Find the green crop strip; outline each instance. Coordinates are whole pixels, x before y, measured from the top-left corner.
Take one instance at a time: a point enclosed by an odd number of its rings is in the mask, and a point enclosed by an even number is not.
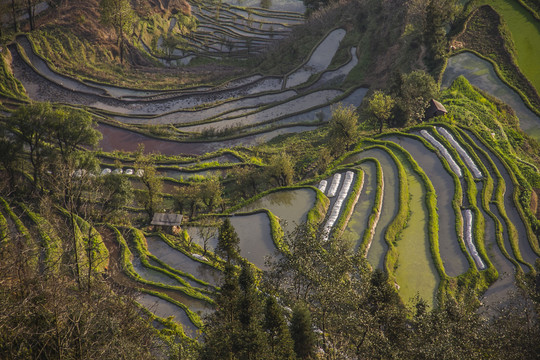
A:
[[[208,302],[209,304],[213,304],[213,300],[189,287],[173,286],[154,282],[143,279],[135,270],[131,262],[133,255],[129,248],[127,242],[118,229],[109,225],[110,228],[114,230],[116,237],[121,249],[121,259],[124,272],[133,280],[142,284],[149,285],[169,290],[178,291],[190,297]]]
[[[506,258],[513,263],[516,269],[520,269],[518,262],[512,257],[504,245],[503,225],[491,210],[489,206],[489,202],[493,202],[499,210],[499,200],[504,192],[504,180],[491,160],[489,156],[485,151],[475,144],[473,140],[464,132],[459,128],[455,128],[455,130],[462,139],[466,139],[469,145],[473,150],[470,154],[474,155],[475,160],[479,167],[480,167],[484,174],[490,174],[485,178],[483,206],[487,214],[494,220],[496,227],[498,245],[501,251]],[[477,153],[481,154],[490,161],[490,165],[494,171],[494,174],[497,179],[497,186],[494,193],[494,182],[492,177],[485,164],[478,157]]]
[[[373,207],[368,221],[368,225],[363,235],[361,247],[359,249],[366,257],[369,248],[371,245],[375,231],[375,228],[378,222],[381,212],[383,199],[384,187],[384,182],[381,164],[376,158],[365,158],[360,163],[367,161],[373,161],[376,165],[376,179],[377,185],[375,197],[375,202]]]
[[[206,256],[208,260],[207,261],[203,261],[193,256],[192,251],[198,253],[202,255],[203,250],[198,244],[191,243],[191,248],[189,248],[190,251],[187,250],[187,241],[185,236],[188,234],[184,232],[182,239],[184,243],[182,247],[178,241],[179,239],[170,235],[159,232],[157,235],[171,247],[181,252],[193,260],[201,263],[206,264],[219,270],[224,270],[224,261],[222,260],[216,255],[213,252],[207,251]]]
[[[418,140],[430,151],[436,154],[447,173],[452,177],[455,189],[452,203],[452,207],[455,214],[455,229],[461,250],[466,256],[470,266],[474,267],[474,263],[467,250],[462,236],[463,220],[460,209],[462,204],[463,194],[461,183],[458,177],[452,170],[446,159],[439,152],[434,146],[421,136],[405,133],[401,135]],[[420,126],[411,129],[418,130],[423,129],[428,130],[432,130],[432,127],[424,126]],[[453,159],[456,159],[456,153],[452,152]],[[449,149],[448,144],[445,143],[447,149]]]
[[[129,228],[133,237],[133,242],[141,262],[145,267],[159,272],[179,282],[183,286],[173,286],[142,279],[138,276],[142,282],[169,289],[178,290],[190,297],[208,302],[210,304],[214,304],[213,300],[207,296],[203,294],[203,290],[192,288],[185,280],[169,271],[165,269],[154,266],[149,263],[148,258],[150,254],[147,249],[146,244],[146,239],[142,231],[135,228]]]
[[[79,229],[81,238],[82,249],[89,250],[92,257],[92,263],[94,264],[96,272],[103,272],[109,266],[109,253],[107,247],[106,247],[100,234],[97,230],[81,217],[74,213],[70,213],[68,210],[58,207],[59,210],[63,213],[65,217],[69,218],[73,217]],[[91,240],[92,244],[88,244]],[[92,248],[88,249],[89,245]]]
[[[158,297],[179,307],[185,311],[187,315],[190,320],[197,328],[202,329],[204,325],[199,315],[191,310],[184,304],[171,298],[165,294],[157,291],[148,290],[148,289],[141,288],[139,291]]]
[[[9,241],[9,233],[8,224],[6,219],[0,210],[0,251],[2,250]]]
[[[16,227],[18,232],[22,235],[31,255],[28,257],[27,264],[33,269],[38,269],[39,263],[39,255],[38,246],[28,230],[24,224],[14,212],[6,200],[0,197],[0,202],[3,206],[6,212],[10,217]]]
[[[0,95],[7,97],[7,98],[28,100],[24,87],[14,76],[10,66],[8,64],[9,60],[7,55],[3,54],[8,50],[0,52]]]
[[[19,205],[30,219],[36,226],[42,241],[42,247],[45,251],[45,262],[47,269],[51,269],[54,273],[58,272],[63,251],[62,248],[62,241],[57,235],[52,232],[53,231],[47,219],[38,214],[33,212],[23,203],[19,203]]]
[[[530,218],[535,218],[530,211],[528,205],[522,206],[521,198],[526,202],[528,200],[527,196],[522,197],[523,193],[531,192],[531,186],[521,173],[518,166],[507,156],[503,155],[484,140],[477,135],[473,129],[468,129],[472,132],[476,134],[478,139],[500,160],[508,173],[514,186],[513,202],[525,227],[529,244],[538,257],[540,254],[540,249],[537,237],[531,226]],[[529,264],[529,266],[534,272],[534,264]],[[536,226],[538,220],[533,222]]]
[[[193,275],[185,273],[175,269],[159,259],[148,251],[146,238],[140,230],[131,227],[131,231],[133,236],[133,241],[140,260],[143,266],[163,274],[175,280],[186,287],[193,287],[180,276],[187,277],[194,281],[198,282],[202,285],[209,286],[210,284],[194,277]],[[147,260],[150,259],[159,263],[161,267],[154,266]],[[200,292],[206,292],[201,289],[196,290]],[[180,273],[178,275],[174,273]]]
[[[431,182],[425,173],[414,159],[404,148],[397,144],[390,142],[386,142],[388,148],[395,152],[400,153],[409,163],[412,169],[420,178],[425,188],[426,194],[425,203],[428,210],[428,235],[430,243],[430,249],[434,263],[440,278],[439,289],[439,301],[443,290],[447,288],[448,282],[448,277],[445,272],[441,257],[439,252],[438,233],[438,219],[436,194]],[[401,133],[390,133],[387,135],[405,135]]]
[[[341,213],[332,231],[335,234],[341,234],[344,230],[351,216],[360,195],[363,186],[364,178],[364,174],[362,170],[358,169],[348,169],[348,171],[353,171],[356,176],[356,181],[354,181],[353,185],[347,197],[347,201],[344,207],[341,211]]]
[[[512,251],[516,260],[531,268],[531,264],[527,264],[523,259],[519,250],[518,241],[519,241],[517,231],[514,225],[509,219],[504,205],[505,181],[490,155],[482,149],[479,149],[485,156],[488,160],[497,177],[499,186],[497,188],[495,192],[495,199],[494,201],[498,209],[501,216],[505,222]],[[487,143],[482,140],[471,128],[461,127],[476,135],[476,138],[485,146],[494,153],[491,147],[487,147]]]
[[[467,186],[467,197],[469,202],[469,206],[474,215],[473,238],[476,243],[476,247],[482,259],[486,264],[486,269],[481,271],[478,269],[472,256],[466,248],[464,250],[470,265],[470,270],[459,278],[471,277],[469,282],[473,283],[473,278],[477,278],[479,274],[482,276],[483,281],[477,283],[477,291],[480,293],[485,291],[491,283],[497,279],[498,275],[497,270],[491,262],[487,254],[484,241],[485,237],[485,220],[477,205],[477,191],[474,179],[469,169],[465,164],[456,149],[452,146],[448,140],[433,129],[433,133],[437,136],[438,140],[446,147],[460,167],[463,173]],[[472,154],[471,148],[467,148],[469,154]],[[455,135],[451,128],[446,128],[451,132]],[[464,145],[458,137],[457,141]],[[488,176],[485,172],[483,176]],[[462,239],[463,242],[463,234]]]
[[[365,145],[374,144],[363,149],[363,151],[374,148],[384,151],[391,157],[398,170],[399,186],[399,205],[397,213],[392,222],[388,225],[384,237],[389,248],[385,258],[385,268],[391,280],[396,283],[395,276],[395,271],[399,255],[396,248],[396,245],[399,240],[402,231],[407,225],[409,217],[409,202],[410,200],[409,187],[405,170],[403,165],[392,151],[388,149],[387,142],[383,141],[370,139],[364,142]]]

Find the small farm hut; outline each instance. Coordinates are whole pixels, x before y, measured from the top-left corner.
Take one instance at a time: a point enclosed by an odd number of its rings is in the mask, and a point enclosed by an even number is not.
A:
[[[427,120],[433,117],[440,116],[446,114],[447,112],[446,108],[439,102],[433,99],[429,101],[428,107],[425,112],[425,120]]]
[[[161,229],[162,231],[174,234],[180,231],[180,228],[183,216],[181,214],[165,213],[155,213],[152,220],[151,224],[157,229]]]

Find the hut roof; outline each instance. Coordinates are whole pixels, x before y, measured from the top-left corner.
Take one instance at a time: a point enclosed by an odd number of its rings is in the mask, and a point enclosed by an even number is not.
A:
[[[434,99],[433,98],[430,102],[430,106],[434,106],[436,109],[445,113],[447,113],[447,111],[446,109],[441,103]]]
[[[167,226],[180,226],[183,217],[181,214],[163,213],[155,213],[153,219],[150,225]]]

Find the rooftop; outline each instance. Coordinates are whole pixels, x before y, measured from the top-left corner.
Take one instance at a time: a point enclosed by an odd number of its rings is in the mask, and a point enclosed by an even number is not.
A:
[[[168,226],[180,226],[183,217],[181,214],[165,213],[155,213],[151,223],[151,225]]]

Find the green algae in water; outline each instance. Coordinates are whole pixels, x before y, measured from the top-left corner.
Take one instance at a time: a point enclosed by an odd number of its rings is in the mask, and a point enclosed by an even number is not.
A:
[[[355,207],[352,215],[344,231],[343,235],[345,239],[350,239],[355,245],[356,250],[360,247],[363,235],[367,227],[370,214],[375,202],[376,186],[376,167],[374,162],[370,161],[359,166],[364,172],[364,185],[358,201]]]
[[[394,153],[403,164],[406,172],[410,195],[410,216],[407,227],[404,229],[396,247],[399,255],[396,272],[395,272],[396,280],[399,286],[399,294],[405,302],[410,302],[417,294],[431,306],[435,303],[435,299],[438,285],[439,277],[433,261],[430,249],[430,242],[428,236],[428,210],[425,201],[426,195],[426,191],[420,177],[412,171],[411,165],[400,152]]]
[[[540,22],[535,19],[532,14],[528,11],[515,0],[490,0],[489,3],[501,15],[508,26],[512,36],[517,53],[517,61],[520,69],[536,89],[540,91],[540,68],[539,64],[540,54]]]
[[[370,249],[369,249],[367,258],[370,264],[375,268],[384,269],[384,258],[388,248],[384,237],[388,226],[397,214],[399,199],[399,189],[397,168],[392,159],[385,151],[378,149],[371,149],[351,156],[344,161],[344,164],[358,161],[364,158],[373,157],[377,159],[381,165],[383,172],[384,187],[382,208],[380,218],[376,228]]]
[[[285,220],[282,226],[285,233],[290,232],[292,233],[296,227],[306,221],[309,210],[314,206],[316,198],[315,191],[311,189],[296,189],[273,192],[241,208],[238,212],[247,212],[259,209],[268,209],[281,220]]]

